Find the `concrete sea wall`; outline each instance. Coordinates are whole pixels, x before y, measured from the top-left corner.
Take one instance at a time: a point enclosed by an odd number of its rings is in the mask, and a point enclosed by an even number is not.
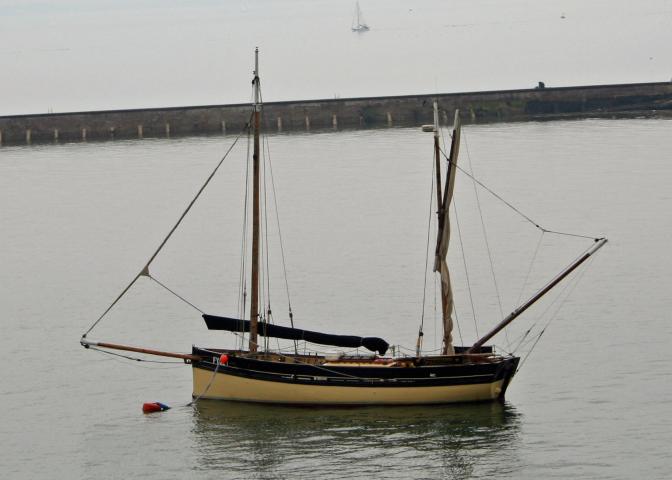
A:
[[[264,104],[263,121],[267,131],[283,131],[363,128],[383,126],[412,126],[432,122],[432,103],[436,98],[440,106],[442,123],[449,123],[454,109],[460,108],[465,122],[513,121],[575,117],[649,115],[653,113],[672,114],[672,82],[648,83],[550,88],[441,94],[271,102]],[[238,133],[250,119],[251,104],[218,105],[42,114],[7,116],[0,116],[0,145],[61,141],[104,140],[122,138],[163,137],[220,133]]]

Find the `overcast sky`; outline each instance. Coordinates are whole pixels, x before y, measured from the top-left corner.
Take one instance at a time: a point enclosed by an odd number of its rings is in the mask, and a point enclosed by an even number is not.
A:
[[[341,0],[202,0],[183,2],[171,0],[31,1],[0,1],[0,114],[249,102],[253,50],[256,45],[262,49],[262,78],[265,100],[347,97],[527,88],[542,80],[549,86],[660,81],[672,80],[672,0],[650,0],[638,2],[623,0],[410,0],[406,1],[364,0],[359,2],[371,30],[363,34],[350,31],[355,1]]]

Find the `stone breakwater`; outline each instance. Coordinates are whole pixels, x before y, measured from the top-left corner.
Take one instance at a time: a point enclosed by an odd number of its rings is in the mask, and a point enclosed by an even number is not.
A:
[[[403,126],[413,126],[432,122],[432,102],[437,99],[441,112],[440,121],[447,125],[452,119],[452,112],[459,107],[464,121],[468,123],[610,116],[625,116],[663,114],[672,115],[672,82],[546,88],[542,86],[532,89],[420,95],[269,102],[264,104],[263,121],[266,130],[271,132]],[[251,104],[230,104],[179,107],[0,116],[0,145],[158,137],[240,132],[250,120]]]

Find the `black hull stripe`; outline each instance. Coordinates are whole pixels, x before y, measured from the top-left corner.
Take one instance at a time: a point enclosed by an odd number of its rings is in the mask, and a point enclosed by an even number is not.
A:
[[[332,377],[321,375],[296,375],[238,368],[234,367],[221,365],[217,371],[225,374],[258,380],[295,384],[326,386],[379,387],[397,388],[402,387],[427,387],[484,384],[491,383],[504,379],[508,381],[515,371],[515,368],[498,368],[496,372],[476,375],[456,375],[444,377],[436,377],[414,378],[410,377],[400,378],[366,378]],[[203,362],[194,362],[191,367],[214,372],[216,368],[216,364]]]
[[[323,366],[304,363],[279,362],[239,357],[232,353],[226,366],[246,370],[272,374],[279,374],[293,376],[354,378],[358,379],[393,379],[400,380],[404,379],[413,380],[419,378],[426,378],[467,377],[483,375],[495,375],[507,365],[517,366],[518,357],[508,357],[495,362],[474,363],[470,362],[438,365],[420,365],[416,367],[378,367],[356,366],[343,366],[335,365]],[[194,348],[193,353],[207,359],[197,363],[212,365],[212,370],[219,359],[219,353],[202,349]]]

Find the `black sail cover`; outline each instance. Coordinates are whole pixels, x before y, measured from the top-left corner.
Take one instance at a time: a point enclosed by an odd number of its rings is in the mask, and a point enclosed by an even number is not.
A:
[[[364,337],[345,335],[335,335],[275,325],[262,322],[258,322],[258,333],[263,336],[293,340],[302,340],[316,344],[352,348],[364,347],[371,351],[377,352],[381,355],[385,354],[389,346],[387,342],[381,338],[375,337]],[[250,328],[250,321],[226,317],[203,314],[203,317],[209,330],[222,330],[236,332],[249,332]]]

